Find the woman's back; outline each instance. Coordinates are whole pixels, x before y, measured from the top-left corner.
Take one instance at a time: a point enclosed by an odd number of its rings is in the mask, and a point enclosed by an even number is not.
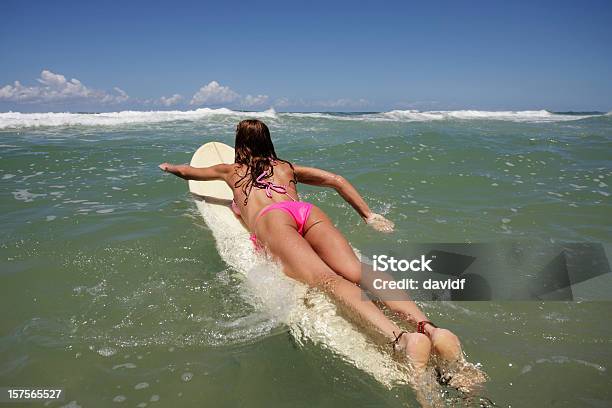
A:
[[[238,164],[234,166],[235,170],[229,179],[229,186],[233,189],[234,201],[245,223],[251,228],[258,213],[265,207],[270,204],[275,202],[299,200],[296,185],[295,174],[291,165],[286,162],[278,160],[270,162],[273,170],[271,177],[266,177],[270,170],[260,179],[263,183],[259,185],[255,185],[246,165]],[[267,183],[273,183],[270,187],[266,188]],[[254,177],[262,176],[258,174]]]

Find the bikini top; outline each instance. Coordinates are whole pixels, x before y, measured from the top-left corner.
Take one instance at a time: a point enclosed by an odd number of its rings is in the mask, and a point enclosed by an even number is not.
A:
[[[287,185],[279,185],[275,184],[271,181],[263,180],[271,175],[271,171],[269,172],[264,171],[257,177],[255,187],[260,189],[264,189],[265,193],[268,198],[272,198],[272,192],[274,192],[288,196],[293,201],[297,201],[287,192]],[[240,216],[241,214],[240,209],[236,203],[233,199],[231,205],[232,210],[236,215]]]

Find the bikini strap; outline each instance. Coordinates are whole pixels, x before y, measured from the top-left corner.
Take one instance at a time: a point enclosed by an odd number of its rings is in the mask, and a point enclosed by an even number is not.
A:
[[[257,177],[256,182],[265,187],[259,187],[265,189],[266,196],[269,198],[272,198],[272,193],[273,191],[277,193],[286,195],[294,201],[296,201],[292,196],[288,194],[287,186],[274,184],[270,181],[262,180],[266,177],[269,177],[272,173],[264,171]],[[277,162],[273,159],[270,159],[271,166],[272,165]]]

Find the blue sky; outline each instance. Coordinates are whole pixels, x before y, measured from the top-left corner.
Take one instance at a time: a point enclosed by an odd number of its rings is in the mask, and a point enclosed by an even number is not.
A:
[[[612,111],[612,2],[608,1],[512,1],[426,2],[422,1],[324,2],[312,1],[236,2],[124,1],[119,2],[59,1],[0,1],[0,61],[0,111],[112,111],[128,109],[193,109],[201,107],[226,107],[250,110],[268,109],[303,111],[373,111],[395,109],[437,110],[442,109],[520,110],[529,109]]]

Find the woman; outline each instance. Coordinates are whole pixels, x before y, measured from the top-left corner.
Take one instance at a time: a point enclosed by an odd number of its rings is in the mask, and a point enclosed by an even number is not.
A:
[[[278,158],[271,140],[268,127],[260,120],[243,120],[237,126],[235,142],[235,163],[218,165],[202,168],[164,163],[159,166],[162,170],[188,180],[224,180],[231,188],[235,197],[231,207],[242,219],[251,232],[251,239],[258,248],[263,248],[282,263],[283,269],[288,276],[325,291],[354,314],[356,318],[374,327],[397,351],[405,354],[416,369],[425,368],[432,350],[444,359],[454,361],[461,357],[460,344],[456,336],[446,329],[438,328],[429,321],[421,310],[405,295],[404,300],[386,301],[386,306],[417,327],[417,333],[405,333],[372,302],[363,297],[360,287],[362,265],[347,241],[322,210],[310,203],[298,201],[297,182],[318,186],[334,188],[359,214],[367,224],[382,232],[392,232],[394,224],[381,215],[373,213],[354,187],[344,177],[319,169],[299,166]]]

